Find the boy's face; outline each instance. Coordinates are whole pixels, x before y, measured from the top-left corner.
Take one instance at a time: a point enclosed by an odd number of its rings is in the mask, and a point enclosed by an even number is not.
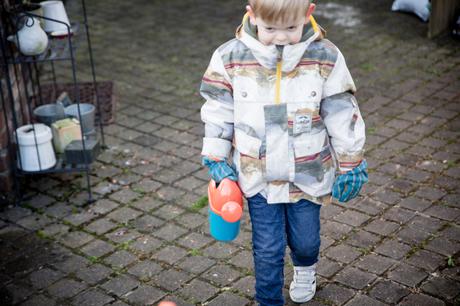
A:
[[[272,23],[264,21],[262,18],[259,17],[254,19],[258,29],[258,37],[259,41],[265,45],[281,45],[296,44],[301,40],[305,19],[296,20],[291,22],[283,22]]]
[[[249,5],[246,7],[251,23],[257,26],[258,30],[258,40],[265,45],[285,45],[298,43],[301,39],[303,31],[303,26],[309,22],[309,18],[315,8],[315,4],[309,4],[307,11],[306,16],[287,22],[269,22],[260,17],[255,15],[252,9]]]

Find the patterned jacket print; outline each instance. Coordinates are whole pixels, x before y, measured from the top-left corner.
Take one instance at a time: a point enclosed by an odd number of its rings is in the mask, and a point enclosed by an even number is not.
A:
[[[242,25],[237,29],[236,37],[219,47],[214,53],[202,80],[200,93],[206,100],[201,109],[201,117],[205,125],[202,155],[232,159],[237,171],[239,185],[247,198],[260,193],[271,203],[291,203],[304,198],[319,204],[328,202],[337,169],[344,172],[358,166],[363,157],[363,148],[365,140],[365,126],[353,93],[356,89],[343,56],[336,46],[323,37],[323,33],[314,20],[304,26],[303,36],[299,43],[282,47],[273,45],[267,46],[257,40],[256,30],[245,15]]]

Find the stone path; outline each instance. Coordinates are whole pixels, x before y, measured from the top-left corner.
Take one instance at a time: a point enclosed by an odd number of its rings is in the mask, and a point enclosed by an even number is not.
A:
[[[246,213],[238,239],[230,244],[216,243],[208,233],[207,210],[202,200],[208,177],[201,165],[199,155],[203,130],[199,115],[202,100],[197,94],[197,88],[212,52],[219,44],[231,38],[243,14],[243,1],[224,0],[115,1],[87,1],[99,80],[115,79],[118,99],[116,123],[106,128],[108,148],[94,164],[91,180],[97,201],[89,207],[82,206],[86,200],[85,181],[81,176],[47,176],[30,178],[24,193],[28,198],[21,206],[9,208],[0,213],[0,304],[5,305],[152,305],[165,297],[181,305],[253,305],[254,278],[250,239],[250,224]],[[367,124],[367,157],[370,167],[370,182],[360,198],[345,205],[330,205],[322,209],[322,249],[319,267],[319,291],[310,305],[458,305],[460,301],[460,221],[459,182],[460,44],[448,38],[429,40],[425,38],[427,26],[411,15],[389,12],[391,1],[345,1],[318,1],[317,19],[344,53],[359,89],[357,96]],[[79,54],[80,77],[88,79],[89,71],[82,50]],[[79,13],[78,1],[67,1],[71,19],[76,20]],[[291,265],[287,260],[285,273],[287,285],[292,277]]]

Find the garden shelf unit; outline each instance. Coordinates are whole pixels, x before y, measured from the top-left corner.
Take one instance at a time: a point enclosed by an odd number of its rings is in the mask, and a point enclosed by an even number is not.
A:
[[[6,125],[8,127],[8,120],[12,120],[12,128],[8,129],[8,143],[15,181],[15,200],[17,204],[24,200],[21,190],[19,177],[28,175],[56,173],[85,172],[88,195],[88,204],[93,202],[90,179],[91,163],[88,156],[83,152],[88,146],[89,138],[82,137],[82,143],[81,159],[85,162],[78,164],[67,163],[63,154],[56,154],[56,165],[48,169],[43,169],[40,163],[40,152],[38,148],[36,132],[33,131],[39,167],[38,171],[25,171],[21,164],[21,152],[16,131],[21,125],[34,123],[33,108],[43,104],[55,103],[56,98],[65,90],[77,106],[78,113],[80,119],[82,111],[80,103],[93,103],[96,107],[96,134],[89,137],[98,142],[103,149],[105,145],[103,125],[111,120],[113,113],[107,114],[107,110],[113,111],[112,107],[100,104],[112,104],[112,82],[97,82],[89,29],[85,0],[80,0],[83,22],[69,25],[58,20],[45,17],[28,12],[11,11],[6,14],[8,21],[2,20],[2,27],[7,27],[9,22],[11,30],[5,28],[0,32],[1,52],[1,65],[7,86],[0,86]],[[67,34],[58,38],[49,36],[49,42],[47,50],[38,56],[26,56],[15,50],[12,45],[6,38],[8,31],[17,31],[21,23],[31,17],[38,20],[46,20],[66,25]],[[77,82],[77,71],[76,54],[78,41],[86,38],[87,50],[91,70],[92,80],[88,82]],[[71,73],[71,83],[58,82],[56,71],[57,61],[66,61],[71,63],[71,69],[66,68],[66,73]],[[50,64],[50,73],[53,79],[47,84],[42,84],[40,71]],[[19,77],[23,80],[23,86],[18,85],[19,93],[19,99],[25,99],[26,104],[20,101],[19,108],[15,102],[15,96],[12,84],[18,84]],[[81,136],[83,134],[83,125],[80,125]]]

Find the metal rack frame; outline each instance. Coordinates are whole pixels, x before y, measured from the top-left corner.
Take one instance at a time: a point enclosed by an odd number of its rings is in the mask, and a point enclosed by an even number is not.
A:
[[[71,65],[74,96],[77,107],[79,118],[81,118],[81,113],[79,84],[77,80],[77,71],[75,55],[76,49],[75,39],[77,35],[77,25],[69,25],[61,21],[34,14],[29,12],[21,12],[21,15],[14,15],[14,25],[17,32],[22,18],[33,21],[42,19],[47,20],[65,25],[67,32],[67,46],[68,54],[56,55],[52,56],[48,54],[51,50],[47,49],[44,53],[38,56],[26,56],[13,51],[11,44],[6,39],[5,31],[0,31],[1,56],[3,60],[0,64],[3,68],[7,84],[7,95],[4,94],[2,85],[0,88],[1,102],[4,110],[5,122],[8,123],[8,118],[6,104],[8,99],[11,107],[14,132],[19,128],[18,116],[16,112],[10,69],[14,69],[14,79],[18,79],[18,69],[17,65],[21,65],[21,71],[24,82],[22,90],[26,99],[27,110],[24,110],[21,95],[19,95],[21,115],[28,113],[29,123],[33,122],[33,112],[31,108],[32,100],[38,98],[40,105],[43,104],[39,68],[39,66],[50,62],[54,89],[57,85],[54,61],[70,61]],[[83,155],[84,164],[66,164],[61,157],[57,157],[56,165],[49,169],[42,169],[35,130],[33,130],[39,167],[39,171],[23,171],[21,155],[17,133],[11,133],[7,123],[8,145],[12,163],[11,167],[14,169],[16,204],[20,203],[23,199],[20,188],[19,177],[31,174],[85,172],[88,192],[88,203],[94,202],[92,195],[90,179],[90,164],[85,153],[86,145],[83,130],[83,125],[79,125],[82,137]],[[99,128],[103,150],[105,147],[105,143],[99,94],[91,43],[85,0],[80,0],[83,12],[84,24],[92,76],[92,83],[94,87],[97,113],[99,114]],[[14,137],[17,145],[15,149],[12,137]],[[28,87],[29,81],[32,85],[31,92]],[[20,51],[19,38],[17,42]]]

